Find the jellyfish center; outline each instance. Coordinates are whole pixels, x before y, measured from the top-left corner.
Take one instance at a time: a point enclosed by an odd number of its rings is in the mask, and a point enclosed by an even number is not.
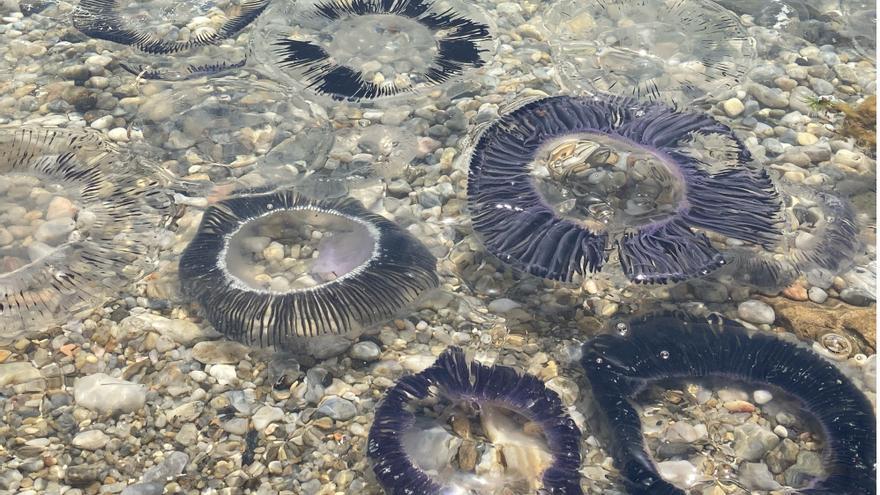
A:
[[[326,47],[326,51],[336,63],[359,71],[365,80],[380,85],[387,83],[403,88],[410,84],[412,75],[425,73],[431,66],[437,50],[434,34],[431,30],[412,19],[401,16],[385,14],[370,14],[372,15],[352,16],[329,24],[321,34],[331,40]]]
[[[646,446],[664,479],[689,493],[706,493],[716,487],[727,493],[769,494],[788,488],[803,488],[826,474],[823,465],[825,440],[814,417],[803,408],[802,403],[776,387],[756,387],[748,383],[717,379],[692,381],[668,380],[652,384],[636,397]]]
[[[284,292],[310,289],[335,280],[358,269],[371,258],[377,240],[372,230],[363,224],[337,214],[312,210],[283,210],[260,217],[245,224],[229,239],[224,260],[230,274],[252,289]]]
[[[539,149],[531,167],[531,173],[540,194],[559,216],[580,223],[594,231],[620,232],[628,228],[663,220],[673,216],[684,200],[684,184],[665,157],[630,143],[603,135],[588,133],[566,135],[546,143]]]
[[[68,242],[86,238],[96,216],[82,207],[75,192],[71,191],[70,184],[31,174],[6,173],[0,181],[0,244],[0,276],[37,261],[51,254]]]
[[[130,1],[119,2],[119,16],[126,27],[149,33],[166,41],[186,41],[195,34],[207,34],[219,28],[227,18],[214,0],[194,0],[178,2],[167,0],[150,0],[142,2]]]
[[[538,425],[515,411],[498,404],[490,404],[467,400],[450,400],[445,397],[435,395],[409,406],[416,419],[415,423],[402,437],[404,450],[413,464],[439,484],[453,489],[452,493],[509,494],[525,495],[538,492],[542,487],[542,474],[554,461],[542,429]]]

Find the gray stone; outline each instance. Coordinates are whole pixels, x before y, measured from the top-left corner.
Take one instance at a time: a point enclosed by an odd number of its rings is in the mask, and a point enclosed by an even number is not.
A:
[[[0,489],[7,490],[11,493],[17,489],[23,476],[18,470],[9,468],[0,471]]]
[[[324,399],[319,405],[317,410],[317,414],[327,416],[335,420],[346,421],[357,415],[357,408],[351,401],[335,396],[331,396]]]
[[[183,446],[192,446],[198,441],[199,433],[198,429],[194,423],[186,423],[181,426],[179,431],[174,437],[176,442]]]
[[[255,413],[252,417],[255,429],[261,431],[265,429],[271,423],[282,420],[284,416],[283,410],[279,408],[271,406],[263,406],[255,412]]]
[[[202,363],[207,364],[236,364],[243,360],[248,356],[250,349],[242,344],[230,341],[209,341],[197,343],[193,348],[192,353],[193,358]]]
[[[747,322],[755,324],[772,324],[775,320],[775,312],[772,307],[760,301],[754,300],[749,300],[740,303],[737,310],[739,318]]]
[[[37,380],[42,378],[40,372],[30,362],[12,362],[10,363],[4,363],[0,364],[0,387],[4,387],[8,386],[17,385]]]
[[[782,485],[775,481],[766,464],[762,463],[747,463],[741,465],[738,472],[738,479],[748,488],[752,490],[778,490]]]
[[[796,463],[786,470],[784,475],[785,483],[790,486],[805,486],[812,480],[821,476],[824,474],[823,463],[821,456],[815,452],[803,450],[798,453]]]
[[[752,423],[747,423],[734,428],[734,451],[738,458],[748,461],[758,461],[768,452],[772,449],[780,442],[780,438],[771,431],[756,424]]]
[[[781,90],[777,88],[771,88],[758,84],[749,85],[749,93],[759,102],[765,107],[781,109],[787,108],[789,104],[789,96]]]
[[[859,287],[847,287],[840,292],[840,298],[847,303],[856,306],[869,306],[876,300],[873,294]]]
[[[820,304],[824,303],[827,299],[828,295],[826,291],[819,287],[811,287],[808,291],[808,296],[810,300],[816,303]]]
[[[511,311],[522,306],[521,304],[517,302],[507,298],[500,298],[494,300],[489,303],[488,307],[489,311],[496,313],[503,314]]]
[[[85,450],[97,450],[105,446],[109,438],[103,431],[97,430],[88,430],[77,434],[72,440],[71,443],[74,447]]]
[[[64,241],[67,237],[76,227],[76,222],[71,218],[57,218],[57,219],[46,221],[37,228],[34,234],[34,238],[38,241],[50,244],[57,244]]]
[[[149,483],[139,483],[127,486],[121,493],[121,495],[163,495],[165,483],[153,482]]]
[[[364,342],[359,342],[353,345],[349,351],[349,354],[352,358],[369,362],[377,360],[381,354],[381,350],[378,345],[371,341],[362,341]]]
[[[155,482],[164,484],[169,479],[182,474],[189,460],[189,456],[185,452],[176,451],[169,454],[158,464],[145,471],[143,475],[142,481],[146,483],[151,483]]]
[[[112,377],[102,373],[98,373],[80,378],[74,384],[74,397],[77,404],[87,409],[107,414],[116,414],[134,412],[143,408],[146,400],[146,388],[142,385]]]

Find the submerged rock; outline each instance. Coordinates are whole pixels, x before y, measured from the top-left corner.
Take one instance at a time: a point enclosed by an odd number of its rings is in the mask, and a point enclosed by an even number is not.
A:
[[[107,414],[122,414],[137,411],[143,408],[146,400],[146,388],[142,385],[112,377],[103,373],[99,373],[78,379],[74,386],[74,396],[77,404],[87,409]]]

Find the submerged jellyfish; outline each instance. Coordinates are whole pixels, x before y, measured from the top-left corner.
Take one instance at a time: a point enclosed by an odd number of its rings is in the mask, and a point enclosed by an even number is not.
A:
[[[27,127],[0,132],[0,340],[13,337],[24,331],[40,331],[81,311],[91,309],[141,275],[148,266],[149,254],[158,247],[155,238],[170,211],[158,174],[150,167],[131,157],[118,153],[96,135],[85,132]]]
[[[855,211],[847,201],[828,192],[813,190],[782,181],[779,186],[786,199],[785,213],[787,224],[783,240],[771,249],[733,248],[723,252],[728,265],[717,275],[728,275],[740,282],[768,290],[779,289],[789,286],[802,274],[809,280],[828,280],[850,267],[861,245]]]
[[[131,47],[116,53],[124,69],[150,79],[184,79],[226,71],[244,65],[245,51],[234,38],[261,14],[269,4],[269,0],[246,0],[239,2],[151,0],[145,1],[117,0],[81,0],[73,15],[73,25],[85,35]]]
[[[355,101],[376,99],[414,91],[427,90],[462,76],[467,70],[484,66],[491,48],[490,31],[485,16],[473,5],[455,0],[307,0],[281,4],[261,19],[254,41],[254,53],[271,76],[300,88],[304,87],[333,98]]]
[[[443,352],[432,366],[417,374],[403,377],[386,394],[377,409],[369,435],[367,453],[373,464],[373,471],[387,493],[397,495],[412,494],[435,495],[476,491],[487,494],[496,488],[511,489],[519,483],[528,484],[527,492],[566,495],[580,495],[580,431],[566,412],[557,394],[548,388],[536,377],[505,366],[487,366],[467,359],[461,348],[451,347]],[[435,442],[455,442],[456,438],[445,431],[442,422],[444,418],[451,421],[455,432],[465,432],[466,439],[458,441],[459,467],[463,462],[465,442],[473,443],[470,427],[463,427],[467,413],[463,406],[480,415],[483,433],[492,440],[493,445],[481,450],[484,457],[504,459],[479,459],[480,472],[474,472],[474,468],[456,470],[446,458],[437,460],[437,451],[444,450],[454,457],[457,453],[444,444],[441,449]],[[439,417],[428,419],[416,415],[420,404],[428,404],[428,409],[436,412],[443,401],[451,403],[451,410],[439,411]],[[515,426],[516,415],[533,425],[540,435],[525,433]],[[425,451],[432,451],[432,455],[419,455]],[[507,473],[499,472],[502,466],[507,468]]]
[[[675,1],[653,0],[610,0],[598,2],[564,0],[555,4],[545,17],[545,25],[553,34],[551,40],[554,61],[565,82],[573,88],[665,101],[688,102],[735,85],[749,69],[755,54],[754,43],[736,16],[711,1],[701,0]]]
[[[799,400],[821,425],[826,444],[825,477],[798,491],[803,494],[857,495],[873,492],[876,480],[875,466],[876,421],[872,405],[851,381],[832,364],[808,349],[764,333],[751,334],[737,322],[723,320],[718,324],[709,324],[706,320],[684,319],[672,316],[653,316],[631,322],[624,333],[605,334],[591,340],[584,346],[582,362],[597,405],[609,428],[611,454],[627,485],[630,494],[652,494],[685,495],[683,491],[662,478],[646,450],[638,414],[631,404],[632,398],[651,383],[672,379],[696,379],[716,377],[728,381],[732,379],[778,388]]]
[[[746,167],[750,155],[728,128],[704,114],[676,111],[664,105],[617,97],[577,97],[561,96],[534,101],[506,115],[482,132],[471,154],[467,194],[474,227],[491,253],[520,270],[545,278],[567,281],[602,268],[610,245],[617,245],[620,262],[627,277],[638,283],[677,281],[709,273],[724,263],[723,257],[699,229],[762,245],[771,245],[778,237],[778,198],[766,173]],[[722,163],[703,162],[694,144],[710,137],[725,141],[736,158]]]
[[[180,258],[179,271],[184,294],[200,303],[214,327],[231,338],[262,345],[280,345],[296,338],[329,335],[355,335],[367,327],[389,320],[424,292],[437,286],[436,260],[421,243],[392,222],[367,210],[357,201],[350,199],[314,200],[291,191],[249,193],[222,201],[208,208],[196,234]]]

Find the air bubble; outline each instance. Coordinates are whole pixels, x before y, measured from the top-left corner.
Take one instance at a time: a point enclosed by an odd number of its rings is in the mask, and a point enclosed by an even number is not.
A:
[[[659,354],[660,358],[665,360],[669,358],[670,356],[670,355],[669,351],[665,350],[661,350]]]

